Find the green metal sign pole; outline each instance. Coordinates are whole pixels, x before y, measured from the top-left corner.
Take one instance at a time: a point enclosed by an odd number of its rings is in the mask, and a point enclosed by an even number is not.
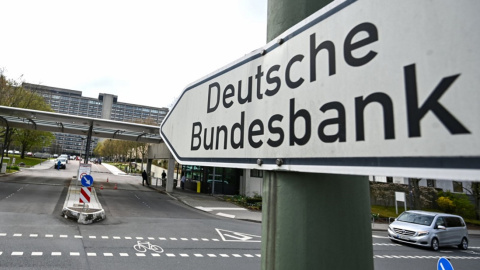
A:
[[[373,269],[373,253],[370,218],[370,199],[368,178],[364,176],[353,176],[309,173],[270,171],[265,173],[263,185],[262,236],[262,269]],[[332,1],[310,0],[268,0],[268,17],[267,36],[269,42],[284,31]]]

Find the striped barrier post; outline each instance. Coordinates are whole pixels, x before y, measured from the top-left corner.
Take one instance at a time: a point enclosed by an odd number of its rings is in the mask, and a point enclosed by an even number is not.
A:
[[[89,203],[90,201],[91,191],[91,187],[82,187],[81,190],[79,202],[82,203]]]

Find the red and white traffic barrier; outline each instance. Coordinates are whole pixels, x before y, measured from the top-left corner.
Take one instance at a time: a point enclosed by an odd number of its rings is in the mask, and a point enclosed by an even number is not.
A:
[[[81,189],[79,202],[82,203],[88,203],[90,202],[91,192],[91,187],[82,187]]]

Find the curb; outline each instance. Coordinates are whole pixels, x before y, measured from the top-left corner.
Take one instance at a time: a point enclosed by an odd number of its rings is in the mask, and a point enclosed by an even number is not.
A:
[[[67,218],[71,218],[77,220],[78,223],[86,225],[91,223],[100,221],[106,218],[105,211],[98,200],[98,198],[94,187],[92,187],[92,195],[98,203],[99,207],[94,209],[89,208],[73,207],[68,207],[69,198],[72,192],[72,185],[70,185],[68,192],[62,211],[61,215]]]

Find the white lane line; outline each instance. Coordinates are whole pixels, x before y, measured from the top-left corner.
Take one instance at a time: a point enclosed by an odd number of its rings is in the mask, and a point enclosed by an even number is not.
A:
[[[212,239],[212,241],[219,241],[219,239]]]
[[[238,258],[239,257],[243,257],[241,255],[237,254],[232,254],[233,257],[237,257]]]
[[[207,254],[207,256],[212,257],[218,257],[214,254]]]
[[[113,239],[117,239],[117,240],[122,238],[118,236],[113,236]]]
[[[160,257],[161,255],[157,253],[152,253],[152,255],[151,253],[152,257]]]
[[[155,238],[153,237],[148,237],[148,240],[155,240]]]
[[[33,252],[32,251],[31,256],[43,256],[43,252]]]
[[[96,236],[89,236],[90,239],[96,239]]]
[[[113,254],[111,253],[104,253],[102,254],[106,257],[113,257]]]
[[[167,239],[163,237],[159,237],[159,240],[167,240]]]
[[[60,252],[53,252],[52,251],[51,256],[60,256],[63,254]]]
[[[23,235],[21,234],[13,234],[13,237],[21,237]]]
[[[124,238],[127,240],[131,240],[132,238],[133,237],[128,237],[128,236]]]
[[[235,218],[235,215],[233,215],[222,213],[221,212],[216,214],[217,215],[229,218]]]
[[[109,236],[102,236],[102,239],[109,239]]]
[[[229,255],[225,254],[220,254],[221,257],[229,257]]]
[[[147,255],[144,253],[135,253],[137,257],[144,257]]]
[[[180,253],[182,254],[178,254],[182,257],[189,257],[189,255],[187,254]]]
[[[60,238],[68,238],[68,235],[60,235]]]
[[[203,255],[201,254],[194,254],[195,257],[203,257]]]
[[[145,238],[141,237],[136,237],[137,240],[143,240]]]
[[[51,234],[46,234],[45,237],[47,238],[51,238],[54,236]]]
[[[254,254],[258,257],[261,257],[261,254]]]
[[[386,239],[389,237],[384,236],[372,235],[373,238],[377,238]]]
[[[167,253],[166,256],[169,257],[176,257],[175,254],[171,253]]]
[[[33,238],[35,237],[38,237],[38,234],[31,234],[28,236]]]
[[[95,257],[98,255],[95,253],[87,253],[87,256],[90,257]]]
[[[128,253],[120,253],[119,255],[122,257],[128,257],[129,256]]]
[[[70,256],[80,256],[80,253],[78,252],[70,252]]]
[[[23,256],[23,252],[13,252],[12,251],[11,256]]]
[[[202,237],[202,241],[209,241],[209,239],[203,238]]]
[[[196,208],[200,210],[209,212],[212,211],[222,211],[220,210],[229,211],[245,211],[248,209],[236,207],[206,207],[198,206],[194,208]]]
[[[249,254],[244,254],[245,257],[249,257],[250,258],[255,257],[253,255]]]
[[[182,241],[188,241],[188,238],[181,238]]]
[[[194,241],[198,241],[198,238],[191,238],[193,242]]]
[[[79,239],[83,238],[83,236],[79,235],[75,235],[74,238]]]
[[[170,238],[170,240],[175,241],[179,240],[176,238]]]
[[[8,234],[4,233],[0,233],[0,236],[6,236]]]

